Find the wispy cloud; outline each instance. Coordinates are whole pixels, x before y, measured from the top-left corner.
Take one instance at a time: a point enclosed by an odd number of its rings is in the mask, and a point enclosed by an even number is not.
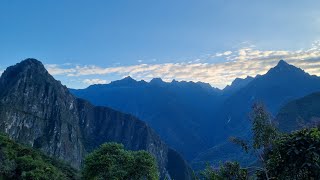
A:
[[[108,81],[103,79],[84,79],[83,82],[84,83],[88,85],[99,84],[104,84],[108,83]]]
[[[227,56],[233,53],[231,52],[233,51],[226,51],[222,53],[216,53],[215,55],[216,57]]]
[[[206,62],[200,58],[195,60],[181,63],[148,64],[142,64],[130,66],[107,67],[107,68],[91,65],[68,67],[53,64],[45,66],[52,75],[63,75],[71,77],[94,76],[98,78],[100,76],[110,76],[114,75],[121,76],[126,76],[130,75],[134,78],[139,79],[149,80],[155,77],[160,77],[166,81],[171,81],[171,79],[193,81],[200,81],[207,82],[216,87],[222,88],[233,81],[237,77],[255,76],[258,74],[263,74],[277,63],[281,58],[292,64],[303,69],[311,74],[320,75],[320,42],[316,41],[310,48],[292,51],[286,50],[260,50],[253,46],[243,47],[236,50],[219,53],[215,53],[210,57],[215,58],[223,58],[225,61],[217,63],[212,63]],[[96,82],[99,83],[104,82],[95,78],[96,81],[89,81],[83,82],[87,84]]]

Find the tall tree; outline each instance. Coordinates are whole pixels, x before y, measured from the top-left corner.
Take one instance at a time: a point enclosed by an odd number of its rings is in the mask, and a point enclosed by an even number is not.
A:
[[[271,179],[267,167],[267,162],[266,155],[271,149],[274,142],[278,138],[279,133],[273,122],[270,114],[262,103],[255,103],[252,107],[252,111],[250,114],[250,118],[252,126],[252,140],[250,141],[243,140],[239,138],[231,137],[230,140],[236,144],[240,145],[244,150],[245,152],[254,154],[260,162],[262,166],[258,167],[248,167],[251,169],[255,169],[265,175],[266,179]]]

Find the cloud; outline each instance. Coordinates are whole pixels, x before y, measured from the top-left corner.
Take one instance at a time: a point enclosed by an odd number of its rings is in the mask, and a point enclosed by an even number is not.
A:
[[[105,84],[109,82],[107,80],[99,79],[85,79],[84,78],[83,83],[88,85],[99,84]]]
[[[130,76],[136,79],[141,80],[139,79],[149,80],[156,77],[159,77],[166,81],[170,81],[174,79],[178,80],[197,81],[207,82],[216,87],[222,88],[231,83],[234,79],[238,77],[242,78],[248,76],[254,76],[266,73],[271,67],[275,66],[280,59],[283,59],[292,64],[303,69],[310,74],[320,75],[320,42],[316,41],[310,48],[292,51],[286,50],[258,50],[255,46],[243,47],[233,51],[226,51],[222,53],[216,53],[210,57],[215,58],[224,58],[225,61],[217,63],[209,63],[209,60],[200,58],[194,61],[189,61],[178,63],[148,64],[142,64],[127,66],[108,67],[106,68],[93,65],[76,66],[65,68],[67,67],[56,65],[46,65],[49,72],[54,75],[63,75],[71,77],[80,77],[93,76],[99,78],[99,76],[109,77]],[[85,83],[99,83],[104,82],[97,79],[93,82],[92,78],[90,82],[88,79]]]
[[[216,57],[227,56],[233,53],[231,52],[233,51],[226,51],[222,53],[216,53],[215,55]]]
[[[75,73],[76,71],[76,69],[74,68],[64,68],[56,64],[48,64],[44,66],[46,67],[46,68],[50,73],[52,75],[62,75],[70,73]],[[65,64],[61,65],[64,66],[65,66]],[[70,66],[69,64],[68,66]]]

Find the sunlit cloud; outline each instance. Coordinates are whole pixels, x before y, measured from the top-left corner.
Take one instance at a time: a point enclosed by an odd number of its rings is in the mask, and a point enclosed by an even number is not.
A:
[[[219,53],[215,53],[210,57],[217,58],[223,58],[223,62],[210,63],[200,58],[192,61],[177,63],[149,64],[141,64],[129,66],[108,67],[106,68],[93,65],[75,66],[66,67],[53,64],[45,66],[52,75],[63,75],[71,77],[79,77],[94,76],[98,78],[101,76],[105,77],[122,76],[130,76],[138,80],[143,79],[147,81],[155,77],[159,77],[166,81],[179,80],[209,82],[212,86],[222,88],[231,83],[237,77],[243,78],[247,76],[255,76],[258,74],[264,74],[271,68],[275,66],[280,59],[283,59],[289,63],[301,68],[311,74],[320,75],[320,42],[316,41],[310,48],[291,51],[287,50],[260,50],[253,46],[244,47],[236,50]],[[83,83],[88,84],[95,81],[88,81]],[[98,84],[104,81],[97,81]]]
[[[83,82],[84,83],[88,85],[99,84],[105,84],[109,82],[107,80],[99,79],[84,79]]]

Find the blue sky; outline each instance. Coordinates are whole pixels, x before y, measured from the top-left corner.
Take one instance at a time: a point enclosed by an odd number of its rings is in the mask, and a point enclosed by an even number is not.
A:
[[[45,64],[50,73],[69,87],[81,88],[93,83],[106,83],[130,75],[137,79],[144,79],[149,80],[154,77],[160,77],[168,81],[173,79],[210,82],[213,86],[222,88],[236,77],[242,77],[266,72],[267,68],[274,66],[280,57],[303,68],[309,73],[319,75],[320,56],[318,39],[320,41],[320,1],[282,0],[266,0],[262,1],[246,0],[163,0],[159,1],[145,0],[100,0],[92,1],[78,0],[58,1],[48,0],[44,1],[40,0],[19,1],[15,0],[5,0],[0,2],[0,72],[10,65],[29,57],[37,58]]]

